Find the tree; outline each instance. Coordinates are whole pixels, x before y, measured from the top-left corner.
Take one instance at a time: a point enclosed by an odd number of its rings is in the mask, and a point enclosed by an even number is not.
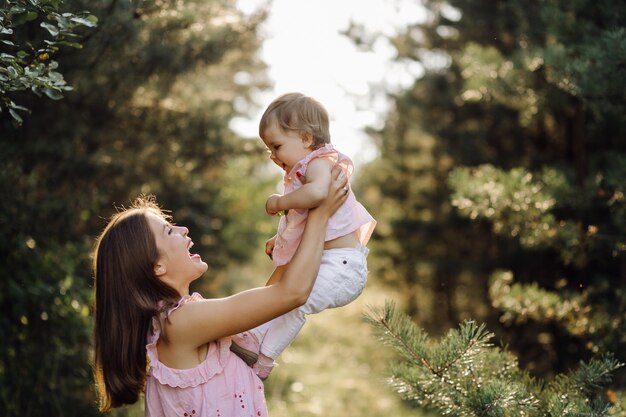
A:
[[[160,205],[173,211],[175,221],[189,227],[197,249],[211,266],[210,276],[218,283],[227,263],[245,261],[255,250],[265,221],[260,201],[274,183],[264,172],[265,160],[260,144],[238,137],[229,128],[230,120],[253,105],[252,93],[265,85],[264,67],[256,54],[259,43],[257,28],[265,17],[265,11],[243,16],[232,1],[145,1],[139,6],[134,2],[81,2],[71,0],[62,5],[73,11],[88,7],[98,19],[98,27],[83,37],[83,50],[61,49],[56,57],[67,84],[73,87],[61,101],[42,100],[30,94],[20,95],[19,103],[33,111],[18,130],[10,118],[0,119],[0,227],[6,236],[0,242],[0,332],[3,336],[0,352],[0,415],[93,415],[97,414],[91,376],[90,357],[92,285],[90,254],[94,240],[110,214],[142,193],[155,194]],[[21,43],[39,44],[42,31],[24,31]]]
[[[372,253],[380,259],[371,263],[375,273],[406,287],[408,313],[429,328],[471,317],[488,323],[519,358],[520,365],[534,376],[550,379],[598,353],[614,352],[618,361],[624,362],[625,299],[624,188],[626,169],[626,145],[621,137],[625,124],[626,87],[624,5],[606,1],[523,1],[489,2],[456,0],[447,2],[427,1],[428,19],[408,27],[392,39],[401,59],[421,62],[426,74],[394,98],[395,107],[382,130],[376,133],[382,153],[362,182],[369,187],[381,226]],[[618,369],[613,388],[623,388],[624,372]]]

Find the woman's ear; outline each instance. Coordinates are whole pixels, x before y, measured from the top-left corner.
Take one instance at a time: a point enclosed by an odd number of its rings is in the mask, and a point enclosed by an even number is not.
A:
[[[154,272],[157,277],[159,277],[163,276],[166,272],[166,268],[164,264],[160,262],[157,262],[154,266]]]

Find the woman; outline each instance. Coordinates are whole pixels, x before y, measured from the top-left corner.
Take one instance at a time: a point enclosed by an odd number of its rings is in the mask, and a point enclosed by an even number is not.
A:
[[[249,366],[230,351],[231,337],[268,321],[304,304],[311,290],[317,274],[323,249],[327,220],[345,200],[348,193],[347,180],[339,168],[334,168],[327,199],[318,207],[311,210],[301,244],[279,282],[265,287],[248,290],[221,299],[204,299],[197,293],[189,294],[189,284],[200,276],[209,268],[199,255],[188,252],[193,244],[185,227],[174,226],[152,200],[140,199],[130,208],[113,216],[97,241],[94,258],[95,290],[95,375],[102,411],[136,402],[145,389],[146,416],[267,416],[262,383]]]

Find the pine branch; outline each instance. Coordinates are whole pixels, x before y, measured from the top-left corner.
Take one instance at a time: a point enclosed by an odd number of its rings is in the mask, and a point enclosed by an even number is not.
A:
[[[616,360],[611,353],[598,358],[594,358],[588,363],[581,363],[579,368],[568,375],[558,375],[547,388],[545,394],[551,415],[557,416],[564,415],[581,415],[578,410],[584,409],[585,415],[608,415],[601,412],[609,405],[599,399],[603,387],[611,381],[611,372],[624,365]]]
[[[429,343],[425,332],[417,327],[408,316],[395,312],[395,305],[388,301],[383,309],[370,308],[371,313],[364,318],[379,331],[383,342],[395,348],[408,362],[395,364],[392,369],[391,385],[403,398],[414,400],[422,405],[436,408],[445,415],[468,416],[498,416],[513,403],[518,407],[533,408],[535,401],[534,397],[516,383],[509,382],[505,377],[516,364],[509,357],[501,352],[492,353],[491,344],[487,341],[494,336],[483,325],[479,325],[472,321],[463,322],[458,329],[453,329],[437,344]],[[494,359],[497,365],[492,367]]]
[[[599,358],[594,358],[587,364],[580,362],[580,368],[572,374],[572,379],[574,388],[583,392],[589,396],[593,394],[611,382],[612,378],[611,372],[625,365],[617,361],[612,354],[609,353]]]
[[[488,332],[484,324],[478,325],[473,321],[465,321],[461,325],[459,330],[450,330],[440,343],[439,348],[435,350],[437,356],[443,363],[433,372],[437,376],[442,377],[449,369],[458,364],[462,364],[467,365],[473,362],[473,358],[482,350],[491,346],[487,341],[493,337],[493,333]]]
[[[406,314],[396,312],[394,302],[386,302],[383,309],[370,308],[371,313],[365,315],[365,319],[377,329],[383,342],[395,348],[405,359],[392,365],[390,383],[403,398],[413,400],[423,406],[438,410],[442,415],[460,417],[507,417],[511,416],[572,417],[607,417],[611,407],[604,397],[601,388],[611,381],[610,373],[622,365],[609,354],[581,366],[569,375],[560,375],[547,386],[520,369],[514,356],[504,349],[494,347],[489,341],[493,336],[483,324],[479,325],[472,321],[462,322],[458,329],[452,329],[437,343],[430,342],[424,331],[418,328]]]
[[[425,348],[428,335],[422,330],[417,328],[408,316],[395,314],[395,303],[387,300],[383,309],[370,306],[370,314],[365,314],[364,319],[373,326],[380,332],[381,340],[386,344],[392,347],[408,360],[422,365],[434,374],[435,370],[426,357],[427,350]]]

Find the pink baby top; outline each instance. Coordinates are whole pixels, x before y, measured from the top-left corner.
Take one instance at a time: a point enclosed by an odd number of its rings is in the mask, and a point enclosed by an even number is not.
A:
[[[208,344],[209,349],[205,360],[195,367],[188,369],[171,369],[158,360],[157,344],[160,334],[158,318],[154,317],[151,330],[146,347],[149,364],[145,394],[145,416],[153,417],[267,417],[263,383],[243,361],[229,350],[231,342],[230,338],[223,338]],[[186,303],[203,299],[199,293],[182,297],[176,306],[169,310],[170,313]]]
[[[347,200],[329,219],[326,232],[325,241],[329,241],[348,234],[357,231],[358,238],[362,245],[366,245],[375,227],[376,222],[363,206],[357,201],[351,189],[350,190]],[[286,264],[291,260],[302,238],[308,214],[308,209],[290,209],[287,215],[280,218],[276,240],[272,255],[273,263],[277,266]],[[284,176],[284,194],[288,194],[303,186],[302,180],[306,175],[308,165],[313,159],[322,157],[327,158],[343,167],[349,179],[353,171],[353,164],[349,157],[335,150],[332,144],[326,144],[324,147],[317,149],[295,164],[291,171]]]

